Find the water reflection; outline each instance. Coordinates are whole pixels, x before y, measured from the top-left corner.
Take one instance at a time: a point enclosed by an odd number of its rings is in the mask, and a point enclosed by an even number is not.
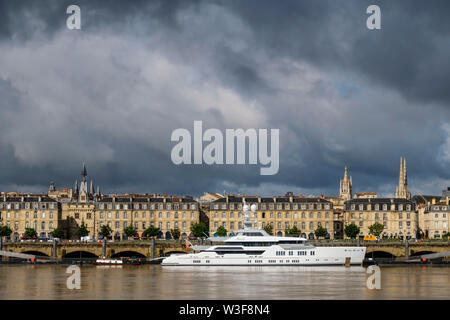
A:
[[[69,274],[65,273],[67,266],[57,265],[0,265],[0,299],[196,299],[412,299],[449,299],[448,290],[450,286],[450,268],[425,266],[409,267],[390,267],[382,268],[381,277],[382,290],[370,290],[366,288],[366,268],[354,266],[349,268],[340,267],[262,266],[239,266],[235,267],[217,266],[164,267],[157,265],[133,266],[81,266],[81,290],[69,290],[66,286],[66,281]]]

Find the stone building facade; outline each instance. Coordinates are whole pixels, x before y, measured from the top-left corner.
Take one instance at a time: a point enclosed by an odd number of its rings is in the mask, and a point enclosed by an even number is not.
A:
[[[163,238],[168,239],[172,238],[170,231],[173,229],[179,229],[182,237],[189,235],[191,225],[200,221],[200,213],[198,203],[194,200],[190,198],[166,197],[157,197],[137,195],[121,197],[120,196],[104,197],[95,203],[95,231],[100,230],[102,225],[108,225],[113,231],[114,240],[125,239],[124,229],[128,226],[132,225],[141,237],[144,230],[151,226],[159,228],[161,232],[158,238]]]
[[[48,237],[51,232],[61,223],[61,208],[59,203],[45,195],[26,195],[11,197],[4,196],[0,197],[0,222],[9,227],[12,231],[11,238],[17,241],[24,236],[25,230],[28,228],[33,228],[37,232],[39,237],[44,238]]]
[[[314,238],[314,232],[320,225],[327,229],[329,238],[334,239],[333,210],[333,203],[322,198],[318,197],[311,198],[307,197],[292,196],[263,197],[255,196],[241,196],[227,195],[223,198],[218,199],[210,203],[209,218],[209,226],[210,234],[213,235],[219,226],[223,226],[228,232],[228,234],[233,234],[238,230],[243,228],[243,214],[242,209],[244,201],[250,205],[254,204],[258,207],[254,214],[259,228],[263,228],[269,224],[273,227],[273,235],[282,236],[286,235],[286,230],[296,226],[301,232],[304,237]]]
[[[369,235],[369,226],[377,222],[384,225],[384,229],[381,238],[416,238],[418,230],[418,218],[414,202],[408,199],[390,198],[361,198],[359,199],[353,199],[345,202],[344,217],[344,225],[354,224],[360,228],[360,236]]]

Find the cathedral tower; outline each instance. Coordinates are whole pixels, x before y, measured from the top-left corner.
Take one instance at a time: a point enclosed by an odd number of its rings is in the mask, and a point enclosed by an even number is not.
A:
[[[348,200],[352,199],[352,177],[349,178],[351,179],[348,179],[347,174],[347,167],[345,167],[345,172],[344,177],[341,181],[340,179],[340,198],[345,199],[343,200]]]
[[[406,163],[406,159],[402,157],[400,158],[400,162],[399,183],[397,189],[396,187],[396,192],[395,196],[396,198],[400,198],[411,199],[411,194],[408,188],[407,177]]]

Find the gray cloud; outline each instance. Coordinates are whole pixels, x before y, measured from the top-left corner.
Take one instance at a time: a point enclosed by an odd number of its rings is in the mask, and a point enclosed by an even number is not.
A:
[[[195,195],[207,190],[220,192],[224,190],[266,194],[287,192],[336,194],[344,165],[348,165],[353,176],[355,191],[375,190],[385,195],[392,193],[397,180],[399,156],[406,156],[411,188],[422,193],[438,193],[450,179],[446,167],[450,161],[448,68],[450,26],[445,15],[449,6],[448,1],[437,1],[431,6],[419,1],[377,1],[382,8],[382,31],[370,31],[365,28],[365,8],[374,1],[285,1],[283,5],[270,1],[221,1],[212,2],[158,1],[108,1],[78,1],[82,11],[82,31],[65,30],[65,8],[69,3],[49,0],[45,3],[0,1],[0,118],[0,155],[2,159],[0,186],[3,190],[44,191],[51,179],[61,186],[71,186],[78,175],[83,161],[87,162],[88,172],[106,192],[160,192]],[[274,176],[259,176],[259,166],[174,166],[170,160],[170,134],[176,127],[192,130],[193,120],[203,120],[204,128],[280,128],[280,172]]]

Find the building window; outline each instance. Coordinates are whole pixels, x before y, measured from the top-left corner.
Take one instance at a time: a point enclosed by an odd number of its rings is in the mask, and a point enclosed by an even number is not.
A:
[[[79,213],[75,213],[75,219],[79,219]]]
[[[115,228],[118,229],[119,229],[119,223],[117,220],[115,223]]]

